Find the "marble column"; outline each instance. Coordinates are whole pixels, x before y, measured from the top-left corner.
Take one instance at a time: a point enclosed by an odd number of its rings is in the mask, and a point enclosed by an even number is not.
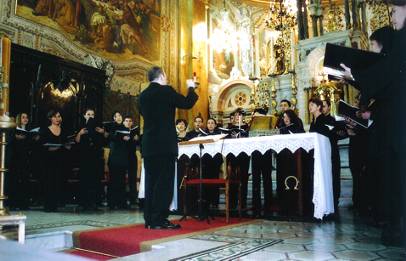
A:
[[[357,8],[358,10],[357,4],[357,0],[353,0],[351,1],[352,3],[352,15],[353,29],[355,30],[359,29],[359,21],[357,13],[358,13]]]
[[[366,4],[365,0],[361,0],[363,1],[360,1],[361,14],[362,21],[361,26],[362,31],[365,33],[367,33],[367,19],[366,8]]]
[[[345,0],[344,3],[345,15],[346,29],[350,29],[351,27],[351,18],[349,4],[349,0]]]
[[[297,8],[297,16],[298,32],[298,36],[299,40],[307,39],[306,38],[304,25],[304,21],[303,6],[303,0],[296,0]]]
[[[318,17],[314,15],[312,17],[311,15],[312,21],[312,27],[313,33],[313,37],[317,37],[319,36],[318,33],[317,23]]]
[[[323,22],[323,16],[319,16],[318,18],[319,26],[319,34],[321,37],[324,33]]]

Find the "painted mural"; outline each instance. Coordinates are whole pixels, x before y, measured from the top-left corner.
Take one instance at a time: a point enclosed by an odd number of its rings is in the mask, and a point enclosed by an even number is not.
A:
[[[105,58],[113,60],[129,60],[139,56],[150,61],[159,61],[160,23],[160,0],[17,0],[17,15],[32,21],[52,28],[62,33],[72,41],[76,42],[81,46]]]

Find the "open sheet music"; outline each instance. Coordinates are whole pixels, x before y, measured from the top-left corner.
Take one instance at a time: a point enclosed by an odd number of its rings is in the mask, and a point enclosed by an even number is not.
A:
[[[26,130],[19,127],[16,127],[16,131],[18,131],[24,133],[39,133],[40,127],[34,128],[30,130]]]
[[[208,143],[212,143],[220,140],[225,138],[229,134],[216,134],[218,135],[213,135],[196,137],[187,141],[179,142],[180,145],[200,144]]]
[[[218,134],[216,135],[204,136],[196,137],[192,139],[188,140],[191,141],[210,141],[215,142],[224,138],[229,134]]]
[[[139,127],[137,126],[129,130],[117,130],[114,132],[126,135],[130,135],[135,133]]]

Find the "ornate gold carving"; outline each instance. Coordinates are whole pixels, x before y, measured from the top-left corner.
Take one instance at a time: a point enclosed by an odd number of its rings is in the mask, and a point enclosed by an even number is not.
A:
[[[277,95],[277,90],[275,84],[276,78],[275,80],[276,75],[270,75],[271,79],[271,106],[273,114],[277,114],[277,103],[276,99]]]
[[[173,21],[167,16],[163,16],[165,15],[161,16],[161,30],[164,32],[168,32],[172,29],[173,25]]]
[[[369,12],[370,10],[371,16],[369,21],[369,25],[371,32],[372,32],[382,27],[390,24],[389,14],[389,10],[387,5],[385,3],[377,1],[369,1],[368,6]]]
[[[345,29],[344,22],[343,18],[344,18],[344,10],[335,4],[331,4],[326,15],[323,17],[326,17],[327,21],[326,25],[324,29],[325,32],[341,31]]]
[[[292,107],[296,108],[297,100],[296,96],[297,94],[296,76],[296,73],[293,71],[291,72],[290,72],[292,77],[291,80],[292,95],[291,99]]]

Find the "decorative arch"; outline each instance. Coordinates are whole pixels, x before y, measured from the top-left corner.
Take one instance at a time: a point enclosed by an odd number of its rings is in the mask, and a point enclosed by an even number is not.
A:
[[[322,73],[325,50],[325,45],[322,45],[313,50],[307,57],[306,62],[307,67],[309,71],[309,75],[310,79],[308,80],[312,80],[312,78],[317,81],[319,77],[320,73]],[[320,82],[316,82],[317,85]]]
[[[225,112],[230,110],[228,104],[230,100],[230,98],[236,97],[236,92],[240,91],[240,92],[246,96],[245,99],[248,99],[242,104],[237,106],[233,106],[235,110],[235,107],[241,107],[246,108],[250,101],[249,101],[251,93],[255,85],[251,82],[246,80],[234,80],[229,82],[228,82],[222,86],[221,86],[217,96],[217,101],[215,111],[218,111]],[[239,96],[242,97],[243,100],[243,96]],[[237,104],[232,104],[235,105]]]

